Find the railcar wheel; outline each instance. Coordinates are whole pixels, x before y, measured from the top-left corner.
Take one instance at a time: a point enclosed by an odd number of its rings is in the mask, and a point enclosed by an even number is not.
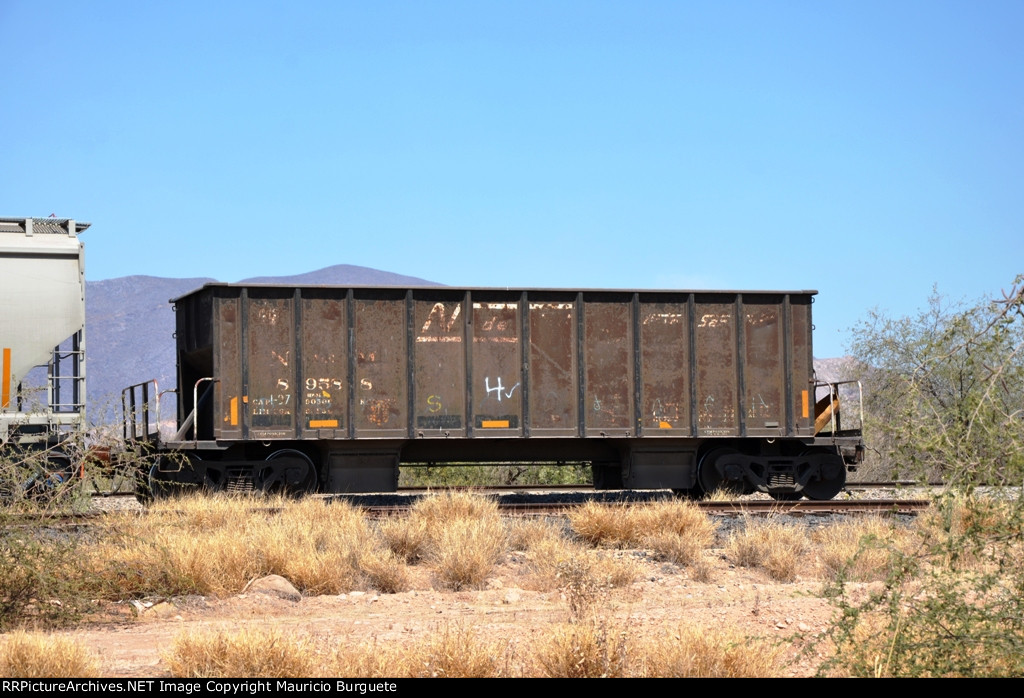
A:
[[[732,466],[725,462],[730,455],[734,455],[739,453],[736,449],[724,447],[707,452],[700,461],[697,478],[700,489],[707,495],[720,490],[735,494],[740,494],[744,492],[745,486],[742,473],[738,467]]]
[[[160,499],[203,491],[214,491],[220,488],[211,477],[200,456],[191,452],[189,455],[174,454],[158,457],[149,470],[147,481],[149,499]],[[163,469],[160,468],[167,458],[180,459],[177,463]]]
[[[61,451],[54,451],[46,456],[45,465],[38,466],[36,474],[29,478],[23,486],[26,494],[31,498],[44,500],[55,497],[64,490],[74,474],[70,458]]]
[[[846,468],[842,457],[824,448],[806,450],[803,455],[818,455],[828,457],[820,466],[818,475],[805,484],[803,492],[808,499],[820,501],[830,500],[840,493],[846,485]]]
[[[259,469],[256,476],[256,486],[265,493],[272,494],[301,495],[315,491],[317,484],[317,474],[313,461],[304,453],[295,449],[282,449],[272,453],[265,458],[266,465]]]

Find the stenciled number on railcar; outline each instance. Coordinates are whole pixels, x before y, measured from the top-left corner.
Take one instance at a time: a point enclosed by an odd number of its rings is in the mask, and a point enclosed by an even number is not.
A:
[[[732,318],[731,313],[706,313],[701,316],[700,321],[697,326],[701,328],[706,327],[712,328],[717,327],[726,327],[731,322]]]

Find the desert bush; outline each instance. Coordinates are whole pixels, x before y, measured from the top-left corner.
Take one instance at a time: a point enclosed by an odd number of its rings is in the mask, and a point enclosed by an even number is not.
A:
[[[50,531],[10,525],[0,517],[0,630],[8,630],[28,623],[45,626],[58,626],[74,622],[90,604],[77,567],[82,551],[81,540],[59,531]]]
[[[58,514],[73,511],[82,511],[88,508],[89,499],[75,465],[81,461],[82,451],[80,444],[69,440],[58,448],[34,450],[18,450],[6,447],[0,448],[0,504],[7,513],[32,513],[37,515]]]
[[[98,658],[81,643],[69,638],[19,631],[9,635],[0,642],[0,677],[11,678],[96,678],[100,676]]]
[[[863,380],[871,387],[866,396],[867,421],[865,432],[878,459],[892,465],[891,472],[913,477],[942,480],[950,485],[1002,484],[1019,485],[1024,474],[1024,424],[1021,420],[1021,406],[1024,402],[1024,275],[999,300],[983,299],[974,304],[951,303],[934,289],[925,308],[915,316],[892,319],[876,310],[852,330],[851,352],[864,370]]]
[[[782,660],[782,647],[764,640],[748,638],[728,629],[714,629],[689,625],[684,625],[662,638],[644,643],[635,650],[636,664],[634,675],[646,677],[700,678],[756,678],[777,677],[784,664]]]
[[[741,566],[763,569],[772,579],[782,582],[794,581],[798,571],[803,566],[808,548],[808,540],[806,532],[802,527],[782,523],[776,519],[761,520],[745,517],[742,529],[730,535],[727,545],[728,554]]]
[[[172,676],[182,678],[299,678],[317,675],[320,651],[308,638],[287,635],[275,630],[245,630],[236,631],[221,630],[182,634],[176,637],[170,650],[163,658]]]
[[[892,562],[883,586],[865,598],[850,592],[843,575],[827,586],[826,593],[840,612],[830,629],[828,635],[838,652],[821,666],[822,673],[837,672],[860,676],[1024,676],[1024,568],[1024,504],[1020,499],[996,504],[974,497],[941,497],[932,505],[936,512],[914,532],[914,543],[888,547]]]
[[[934,512],[915,528],[914,545],[889,547],[892,561],[885,583],[865,598],[849,592],[843,574],[824,589],[838,611],[827,636],[838,652],[821,670],[868,676],[1024,676],[1024,498],[1019,496],[1024,478],[1024,421],[1020,418],[1024,387],[1024,277],[1017,277],[1011,290],[998,300],[984,300],[970,307],[949,304],[934,292],[927,309],[914,318],[889,319],[876,311],[854,331],[853,349],[876,387],[868,405],[873,411],[880,455],[920,478],[941,476],[948,485],[964,490],[966,496],[940,496],[933,505]],[[972,493],[977,484],[1011,486],[1019,495],[998,506]]]
[[[567,558],[558,564],[556,575],[568,605],[570,622],[576,623],[589,618],[607,606],[608,591],[610,584],[594,573],[594,565],[585,556]]]

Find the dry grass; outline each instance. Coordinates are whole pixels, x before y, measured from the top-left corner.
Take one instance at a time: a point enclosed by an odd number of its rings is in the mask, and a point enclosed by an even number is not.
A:
[[[444,524],[438,532],[428,557],[436,577],[443,586],[454,590],[479,587],[490,574],[507,549],[501,520],[496,517],[479,519],[454,519]]]
[[[360,555],[359,566],[369,585],[373,588],[384,593],[399,593],[409,589],[409,574],[405,561],[389,549],[383,548],[374,548]]]
[[[508,644],[500,641],[490,641],[461,626],[444,626],[433,634],[415,643],[401,654],[400,658],[392,665],[393,675],[424,678],[493,678],[508,675],[510,658]]]
[[[640,565],[632,558],[604,554],[587,548],[559,536],[551,536],[536,540],[526,554],[525,570],[527,577],[523,583],[527,588],[543,591],[560,590],[567,595],[567,586],[587,584],[604,590],[629,586],[640,576]]]
[[[710,570],[702,554],[714,543],[716,528],[707,515],[692,502],[679,500],[672,500],[647,504],[638,511],[643,544],[654,551],[659,558],[678,564],[694,568],[696,576],[710,577]]]
[[[573,508],[567,515],[572,528],[581,539],[594,546],[622,547],[638,539],[641,531],[635,508],[625,504],[607,504],[589,501],[582,506]]]
[[[9,678],[98,678],[100,674],[98,658],[90,651],[72,639],[19,631],[6,636],[0,644],[0,677]]]
[[[179,635],[164,660],[172,676],[183,678],[300,678],[316,675],[319,665],[317,648],[308,638],[287,636],[276,630],[242,630],[237,632],[217,631]]]
[[[495,500],[482,496],[452,491],[423,498],[413,506],[407,525],[411,531],[425,531],[424,541],[420,547],[422,556],[430,565],[438,582],[443,586],[454,590],[477,587],[490,575],[507,548],[504,529]]]
[[[594,618],[582,623],[573,623],[554,626],[534,647],[534,659],[537,673],[545,676],[559,678],[609,678],[622,677],[627,674],[629,658],[626,629],[603,619]]]
[[[783,666],[782,647],[762,640],[746,638],[736,632],[684,626],[653,641],[633,643],[628,640],[628,623],[591,614],[585,621],[549,626],[530,645],[528,653],[517,656],[514,646],[504,640],[490,640],[461,625],[445,625],[403,644],[330,645],[328,639],[314,639],[306,635],[286,636],[276,631],[220,631],[179,635],[164,659],[171,675],[184,678],[211,678],[240,677],[253,678],[326,676],[428,678],[483,678],[521,676],[540,676],[574,678],[607,677],[704,677],[727,678],[778,676]]]
[[[827,578],[862,582],[879,581],[886,579],[892,559],[891,548],[905,546],[907,534],[895,526],[891,520],[875,517],[866,517],[851,521],[832,525],[815,531],[811,537],[814,548]]]
[[[201,594],[223,595],[240,592],[252,578],[277,573],[308,594],[339,593],[362,587],[368,580],[361,563],[365,556],[369,561],[370,577],[381,578],[377,539],[362,513],[347,504],[310,498],[297,502],[234,497],[181,497],[157,505],[144,517],[126,514],[108,519],[105,538],[93,548],[85,564],[98,586],[97,595],[118,598],[127,596]]]
[[[782,647],[762,640],[749,639],[734,631],[710,629],[691,625],[685,625],[665,636],[662,640],[645,643],[638,651],[634,675],[643,677],[704,678],[736,678],[777,677],[784,664]]]
[[[384,543],[394,554],[411,564],[418,562],[424,556],[429,538],[426,519],[421,516],[392,516],[379,523],[378,532]]]
[[[302,591],[313,594],[335,594],[361,588],[364,582],[363,573],[360,563],[361,558],[374,549],[376,542],[372,529],[361,512],[350,505],[340,502],[326,502],[310,498],[284,507],[278,516],[265,520],[257,538],[250,537],[252,552],[263,559],[261,574],[278,574],[286,578]]]
[[[679,500],[670,500],[636,505],[589,503],[570,512],[569,519],[573,529],[580,538],[593,545],[619,548],[640,547],[651,549],[661,559],[687,566],[699,566],[698,574],[708,576],[709,572],[703,561],[703,552],[714,543],[716,528],[707,515],[691,502]]]
[[[480,519],[498,517],[497,503],[489,497],[460,492],[446,491],[422,498],[413,507],[409,518],[420,520],[429,532],[434,533],[447,522],[453,520]]]
[[[763,569],[772,579],[782,582],[795,581],[798,571],[805,569],[810,540],[802,527],[782,523],[772,518],[763,520],[746,517],[741,531],[732,534],[727,544],[728,553],[738,565]]]
[[[557,526],[546,519],[517,518],[506,519],[505,524],[506,537],[509,549],[517,551],[530,551],[547,544],[551,541],[565,541],[564,530],[561,526]]]

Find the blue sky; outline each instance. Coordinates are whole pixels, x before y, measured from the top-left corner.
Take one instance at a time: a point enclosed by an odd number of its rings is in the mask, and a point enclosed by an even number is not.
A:
[[[1024,5],[1014,2],[386,2],[140,2],[0,0],[3,163],[0,177],[0,216],[66,216],[93,222],[85,235],[89,280],[140,274],[235,281],[251,276],[296,274],[347,262],[459,286],[623,288],[817,289],[815,355],[841,356],[851,327],[873,306],[901,316],[924,305],[933,285],[952,297],[972,300],[1009,287],[1024,262]]]

